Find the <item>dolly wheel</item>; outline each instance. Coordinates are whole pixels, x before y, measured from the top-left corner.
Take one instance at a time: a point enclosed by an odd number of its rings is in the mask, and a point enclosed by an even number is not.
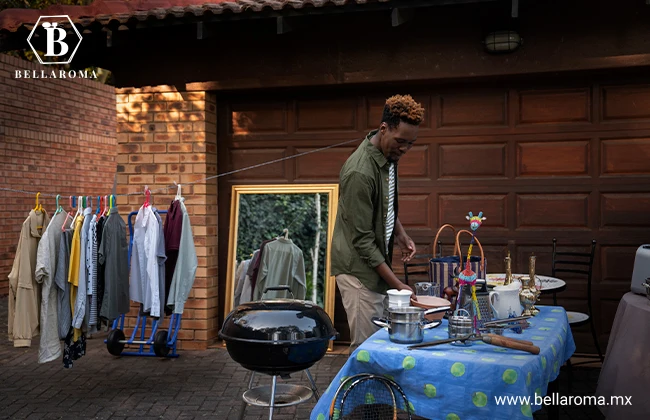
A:
[[[122,330],[118,329],[114,329],[108,334],[106,346],[107,345],[108,352],[112,355],[116,356],[120,356],[125,346],[125,343],[120,343],[121,340],[125,340],[125,336]]]
[[[160,357],[164,357],[168,355],[171,349],[167,345],[167,334],[168,334],[166,330],[160,330],[155,333],[154,340],[153,348],[155,354]]]

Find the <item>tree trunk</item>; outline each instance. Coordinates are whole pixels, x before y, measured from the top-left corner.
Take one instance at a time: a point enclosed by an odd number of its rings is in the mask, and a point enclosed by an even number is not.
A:
[[[316,219],[317,226],[315,239],[314,246],[310,251],[312,259],[312,301],[318,305],[317,296],[318,298],[318,266],[320,246],[321,218],[321,211],[320,194],[316,193],[315,197]]]

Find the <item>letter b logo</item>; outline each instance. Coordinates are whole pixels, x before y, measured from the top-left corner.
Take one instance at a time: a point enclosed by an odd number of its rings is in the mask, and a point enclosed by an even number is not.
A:
[[[26,40],[40,63],[45,65],[50,64],[70,64],[82,40],[80,33],[68,15],[62,15],[58,16],[40,16]]]
[[[66,38],[66,33],[64,29],[57,27],[57,23],[44,22],[42,25],[45,29],[47,34],[47,47],[45,56],[62,56],[68,53],[68,45],[62,41]],[[55,44],[60,45],[60,53],[55,53]]]

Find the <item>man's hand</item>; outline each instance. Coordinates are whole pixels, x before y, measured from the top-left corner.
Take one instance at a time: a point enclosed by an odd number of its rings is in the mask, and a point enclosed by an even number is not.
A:
[[[395,237],[396,241],[401,250],[402,254],[402,262],[407,262],[411,260],[416,253],[416,249],[415,245],[413,241],[409,236],[404,233]]]

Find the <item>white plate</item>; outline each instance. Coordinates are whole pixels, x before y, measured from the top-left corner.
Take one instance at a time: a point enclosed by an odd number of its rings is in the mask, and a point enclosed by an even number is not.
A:
[[[542,286],[540,290],[544,291],[561,288],[566,284],[563,280],[553,277],[540,275],[536,275],[536,279],[540,281]],[[494,274],[487,274],[486,278],[488,286],[496,286],[503,285],[505,278],[505,273],[498,273]],[[512,274],[513,279],[519,280],[523,277],[527,277],[527,274],[516,274]]]

